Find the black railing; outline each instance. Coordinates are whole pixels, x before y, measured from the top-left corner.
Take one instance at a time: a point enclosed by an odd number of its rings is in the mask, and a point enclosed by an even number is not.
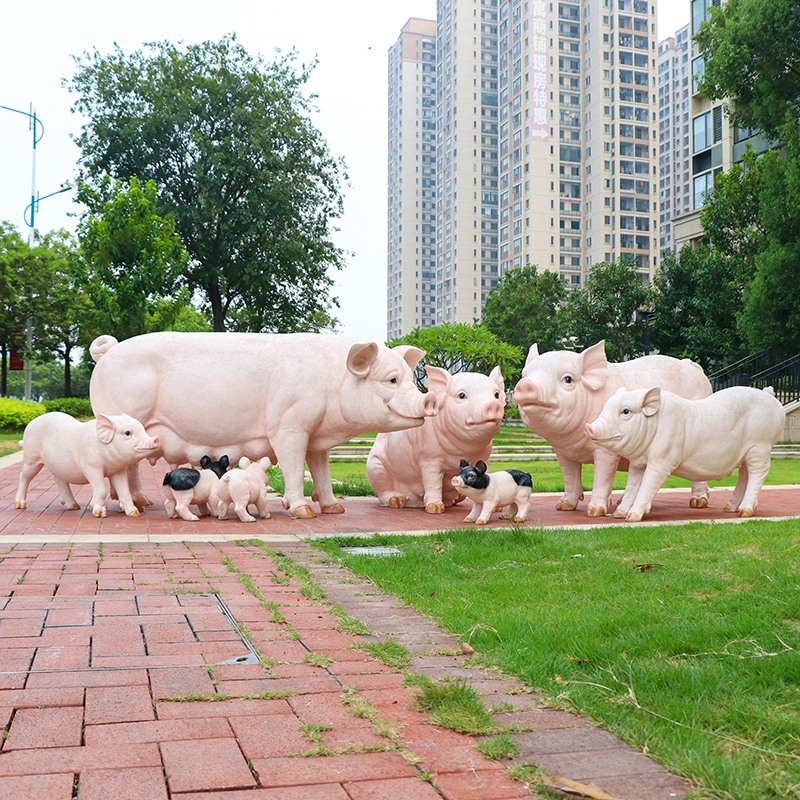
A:
[[[773,348],[766,348],[734,363],[708,376],[714,391],[734,386],[751,385],[752,377],[765,371],[775,366],[777,361]]]
[[[749,385],[758,388],[773,387],[776,397],[783,405],[800,399],[800,354],[793,357],[751,376]]]

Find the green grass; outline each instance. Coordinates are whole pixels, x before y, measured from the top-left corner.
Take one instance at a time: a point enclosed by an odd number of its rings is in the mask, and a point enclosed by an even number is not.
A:
[[[22,437],[22,431],[17,431],[15,432],[0,432],[0,457],[4,456],[17,451],[20,449],[19,442]]]
[[[345,555],[338,546],[366,542],[362,539],[321,540],[313,543],[470,642],[481,657],[549,696],[553,705],[574,708],[703,788],[704,795],[726,800],[762,800],[766,798],[800,798],[800,523],[750,520],[742,523],[696,523],[684,526],[598,528],[584,531],[517,528],[449,531],[427,537],[372,537],[370,544],[390,543],[403,549],[405,558],[384,559]]]

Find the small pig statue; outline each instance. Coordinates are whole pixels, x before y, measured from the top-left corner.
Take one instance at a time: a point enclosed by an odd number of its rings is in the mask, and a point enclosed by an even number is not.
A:
[[[487,522],[491,513],[497,508],[510,505],[508,513],[500,519],[511,519],[515,522],[525,522],[528,513],[532,488],[531,474],[512,469],[489,473],[485,462],[479,459],[473,467],[463,458],[460,463],[460,472],[452,480],[452,484],[458,491],[472,500],[473,506],[471,511],[464,521],[481,525]]]
[[[710,396],[712,388],[701,367],[688,359],[678,359],[661,355],[646,356],[619,363],[608,363],[605,352],[605,342],[601,341],[578,354],[571,351],[552,351],[539,355],[537,345],[531,347],[520,379],[513,392],[524,424],[553,445],[565,482],[565,492],[555,507],[560,510],[573,510],[583,497],[581,472],[583,464],[594,463],[594,479],[587,515],[603,516],[609,508],[616,469],[626,469],[626,464],[619,464],[619,455],[597,446],[585,433],[585,425],[599,415],[605,403],[619,388],[636,389],[658,385],[692,400]],[[690,507],[707,507],[708,487],[703,481],[692,485]]]
[[[752,516],[757,504],[758,495],[771,466],[771,448],[781,435],[785,421],[785,413],[772,388],[730,387],[701,400],[688,400],[658,387],[627,392],[622,389],[608,400],[600,416],[586,427],[586,433],[594,443],[628,459],[630,463],[628,483],[621,502],[613,516],[639,522],[650,510],[653,498],[669,475],[673,474],[693,481],[719,479],[739,469],[735,490],[724,509],[744,517]]]
[[[107,497],[105,478],[109,478],[119,500],[120,507],[127,516],[139,516],[139,510],[132,500],[127,481],[126,470],[157,450],[159,446],[158,438],[148,436],[142,424],[126,414],[105,416],[99,413],[94,421],[80,422],[71,416],[60,412],[49,412],[32,420],[26,427],[22,441],[24,462],[15,499],[15,508],[25,508],[27,489],[32,478],[45,466],[53,473],[61,501],[71,511],[79,508],[70,488],[70,484],[89,484],[92,489],[91,507],[94,517],[105,517]]]
[[[225,474],[229,464],[229,457],[225,455],[215,462],[207,455],[201,458],[200,464],[203,469],[183,468],[175,469],[165,474],[162,486],[165,509],[169,518],[179,516],[186,521],[197,521],[198,517],[191,513],[188,505],[196,505],[200,514],[206,516],[211,514],[211,509],[218,510],[218,486],[220,478]]]
[[[242,522],[253,522],[257,520],[252,516],[248,512],[248,504],[256,504],[258,516],[267,520],[271,516],[267,509],[266,502],[266,494],[268,482],[266,471],[271,465],[270,459],[266,457],[252,463],[248,457],[242,457],[238,463],[239,469],[230,470],[221,476],[218,488],[219,509],[218,514],[219,519],[227,519],[230,503],[233,502],[235,511]]]
[[[471,372],[463,372],[452,375],[442,368],[427,366],[428,389],[436,398],[439,414],[426,419],[422,426],[405,430],[378,434],[367,459],[366,468],[367,477],[382,505],[392,507],[424,507],[428,513],[437,514],[458,501],[459,496],[452,484],[452,478],[458,474],[457,460],[452,453],[461,453],[470,460],[489,459],[493,438],[499,430],[505,409],[504,385],[499,366],[495,367],[489,376]]]

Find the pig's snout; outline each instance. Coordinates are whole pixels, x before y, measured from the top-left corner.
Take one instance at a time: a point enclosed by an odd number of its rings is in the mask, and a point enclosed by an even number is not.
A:
[[[438,401],[433,392],[428,392],[423,395],[422,406],[423,416],[428,417],[432,417],[437,415],[439,410]]]
[[[144,437],[136,447],[137,450],[152,450],[157,449],[161,446],[157,435],[152,437]]]
[[[589,438],[593,439],[597,438],[596,434],[595,429],[591,423],[586,423],[584,427],[586,433]]]
[[[535,384],[529,378],[522,378],[517,384],[514,390],[514,398],[518,405],[531,405],[539,400],[539,393]]]
[[[457,475],[452,478],[451,482],[454,487],[458,487],[463,486],[463,482],[460,476]]]

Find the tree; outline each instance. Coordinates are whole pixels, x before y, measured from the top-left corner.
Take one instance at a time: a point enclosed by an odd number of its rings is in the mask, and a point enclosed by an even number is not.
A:
[[[487,296],[483,314],[483,325],[503,341],[520,349],[526,354],[533,343],[538,343],[540,352],[555,349],[560,341],[559,319],[558,312],[561,304],[567,293],[563,282],[557,273],[547,271],[537,272],[536,266],[528,266],[508,271],[498,282],[496,289]]]
[[[272,64],[250,56],[231,34],[216,42],[177,47],[166,42],[151,44],[127,57],[118,46],[111,55],[86,54],[76,59],[77,70],[69,87],[79,95],[72,109],[89,118],[79,137],[83,174],[97,178],[105,173],[122,180],[154,181],[158,189],[158,212],[174,215],[176,227],[192,257],[185,274],[187,288],[201,292],[216,329],[287,331],[314,327],[335,303],[329,295],[333,282],[327,271],[343,267],[343,252],[331,242],[331,221],[342,214],[342,162],[332,157],[322,136],[310,121],[311,99],[302,94],[311,68],[296,66],[296,54],[280,56]]]
[[[680,252],[677,258],[671,254],[663,258],[653,283],[652,308],[656,315],[652,333],[652,343],[662,354],[681,358],[688,357],[698,362],[706,372],[712,372],[746,355],[736,319],[742,308],[742,285],[737,278],[731,261],[718,249],[702,245],[695,249],[687,245]]]
[[[155,183],[150,180],[143,188],[136,177],[124,182],[112,182],[107,176],[97,186],[82,182],[77,196],[89,209],[80,222],[79,233],[82,254],[89,268],[88,279],[93,285],[102,330],[121,340],[147,332],[147,316],[159,303],[163,306],[177,289],[189,262],[189,256],[176,232],[172,216],[161,217],[157,212],[157,195]]]
[[[521,350],[502,341],[485,327],[480,325],[456,324],[446,323],[442,325],[425,328],[416,328],[404,336],[388,342],[389,347],[400,345],[413,345],[427,352],[415,370],[415,380],[420,389],[425,387],[425,365],[440,367],[452,373],[467,371],[489,374],[495,366],[499,366],[506,382],[517,371],[525,356]]]
[[[592,344],[604,338],[609,361],[618,361],[625,358],[643,354],[645,347],[645,323],[636,312],[649,307],[651,291],[642,283],[637,271],[637,265],[622,257],[616,261],[599,263],[589,270],[584,288],[570,290],[564,312],[566,319],[565,329],[582,341],[587,337]]]
[[[784,129],[797,126],[800,109],[800,9],[797,0],[728,0],[722,6],[709,8],[710,20],[703,24],[695,39],[705,62],[705,72],[698,88],[712,100],[728,99],[730,119],[741,128],[762,129],[769,137],[781,139]]]

